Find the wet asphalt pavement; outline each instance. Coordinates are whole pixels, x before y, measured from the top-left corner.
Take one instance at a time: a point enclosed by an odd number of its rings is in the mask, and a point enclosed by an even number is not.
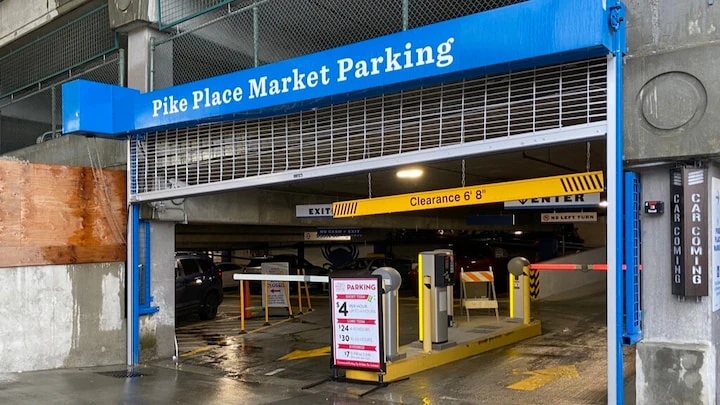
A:
[[[313,299],[315,311],[290,320],[283,317],[270,318],[274,326],[262,328],[263,319],[250,321],[246,326],[249,334],[239,336],[239,310],[233,298],[227,298],[216,321],[207,323],[191,318],[178,320],[178,339],[182,353],[179,364],[166,360],[137,368],[143,376],[132,378],[119,378],[98,373],[108,371],[125,371],[123,367],[112,367],[0,374],[0,404],[36,404],[44,402],[56,404],[318,404],[501,404],[606,404],[606,339],[604,290],[598,288],[585,297],[566,296],[563,300],[533,303],[534,317],[542,321],[543,335],[523,342],[420,373],[360,397],[374,387],[368,385],[326,382],[304,391],[303,386],[326,379],[330,376],[329,355],[291,360],[279,360],[292,351],[321,350],[330,343],[329,311],[326,296]],[[416,300],[401,299],[401,345],[416,340],[417,328]],[[634,352],[630,347],[626,352],[627,405],[634,403],[632,389],[634,385]],[[527,390],[512,389],[507,387],[518,382]],[[508,313],[501,301],[501,314]]]

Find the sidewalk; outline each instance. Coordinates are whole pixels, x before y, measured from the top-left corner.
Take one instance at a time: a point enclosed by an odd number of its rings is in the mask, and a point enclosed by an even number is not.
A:
[[[327,346],[330,338],[326,307],[319,307],[313,313],[247,335],[227,334],[222,345],[210,345],[205,335],[220,331],[203,324],[196,334],[206,348],[181,358],[180,366],[168,360],[142,366],[135,369],[142,375],[125,379],[125,366],[57,370],[20,373],[0,373],[0,404],[253,404],[430,404],[471,405],[475,404],[510,405],[554,405],[607,404],[606,372],[607,373],[604,294],[599,293],[589,297],[538,304],[537,316],[543,320],[543,335],[517,344],[414,375],[409,379],[378,390],[362,398],[357,397],[373,388],[367,385],[328,382],[304,391],[302,387],[330,376],[329,357],[308,356],[287,360],[281,358],[294,351],[309,352]],[[507,386],[529,377],[527,371],[544,370],[568,366],[575,366],[580,378],[560,378],[529,391],[509,390]],[[401,321],[405,328],[401,333],[401,341],[411,341],[418,333],[408,325],[415,321],[416,305],[401,301]],[[625,404],[634,405],[634,350],[626,348]],[[114,371],[124,375],[120,379],[107,374]],[[219,322],[218,328],[225,329],[224,322]],[[189,330],[199,325],[188,325]]]
[[[0,404],[36,405],[41,404],[67,405],[114,404],[256,404],[297,405],[330,404],[352,405],[357,404],[389,404],[412,403],[403,401],[403,396],[399,395],[396,400],[389,401],[387,396],[394,397],[392,386],[383,389],[382,399],[357,397],[371,388],[367,386],[329,383],[318,386],[309,391],[302,390],[299,381],[266,376],[262,381],[237,379],[218,376],[218,371],[206,368],[181,365],[178,369],[171,363],[150,366],[141,366],[135,370],[143,375],[126,379],[107,375],[108,371],[123,374],[127,372],[123,366],[45,371],[22,373],[0,373]],[[634,378],[626,383],[626,405],[634,405]],[[478,404],[479,397],[473,398],[453,398],[453,405]]]
[[[141,366],[136,369],[142,376],[130,378],[119,378],[101,374],[117,371],[123,374],[127,372],[124,366],[44,371],[23,373],[0,373],[0,404],[36,405],[41,404],[66,405],[95,404],[304,404],[332,403],[355,404],[378,403],[377,401],[366,401],[340,393],[325,393],[315,394],[305,391],[292,382],[270,377],[264,382],[243,380],[216,376],[213,371],[183,366],[179,369],[172,369],[172,363],[160,366]],[[321,386],[314,389],[316,393],[323,390]],[[338,388],[326,385],[325,389]]]

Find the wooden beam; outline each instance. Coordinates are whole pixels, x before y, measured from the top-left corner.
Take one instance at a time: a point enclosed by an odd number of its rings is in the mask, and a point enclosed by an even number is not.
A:
[[[120,170],[102,170],[83,167],[57,166],[14,161],[0,161],[0,267],[126,261],[126,227],[127,221],[125,172]]]

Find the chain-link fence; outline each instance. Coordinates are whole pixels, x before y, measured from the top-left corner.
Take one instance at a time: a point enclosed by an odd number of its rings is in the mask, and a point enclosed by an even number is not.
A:
[[[80,78],[114,84],[120,84],[123,64],[117,36],[110,27],[107,4],[80,16],[52,31],[0,57],[0,153],[16,150],[58,136],[61,128],[61,84],[76,78]]]
[[[231,7],[235,0],[197,0],[193,1],[173,0],[158,0],[158,26],[160,30],[165,30],[224,6]],[[237,0],[238,3],[242,2],[251,3],[253,0]]]
[[[42,86],[32,91],[24,91],[21,96],[0,98],[0,154],[30,146],[60,136],[62,124],[62,96],[61,85],[68,81],[81,78],[88,80],[113,84],[121,84],[123,80],[123,72],[124,58],[121,51],[116,51],[90,61],[69,71],[64,75],[60,75],[45,81]]]
[[[110,27],[107,4],[83,15],[23,46],[8,53],[0,58],[0,100],[7,97],[17,98],[28,92],[34,92],[42,88],[48,81],[52,82],[56,76],[60,75],[118,48],[118,41],[117,36]]]
[[[173,29],[168,30],[170,37],[156,43],[153,50],[153,86],[158,89],[287,59],[393,33],[399,31],[522,2],[528,0],[481,0],[477,1],[457,0],[352,0],[240,0],[219,8],[226,3],[220,0],[205,0],[206,10],[213,10],[199,15],[201,8],[184,8],[179,5],[188,3],[180,0],[160,0],[159,8],[161,19],[179,22]],[[202,5],[200,1],[192,4]]]

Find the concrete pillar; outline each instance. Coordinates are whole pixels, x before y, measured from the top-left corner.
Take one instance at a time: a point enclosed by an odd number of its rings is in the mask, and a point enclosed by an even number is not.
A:
[[[175,349],[175,276],[174,272],[175,264],[174,256],[175,250],[175,224],[170,222],[150,221],[151,243],[151,294],[153,298],[152,305],[159,308],[158,312],[140,317],[140,362],[160,358],[170,358],[174,355]]]
[[[672,251],[671,228],[672,210],[670,197],[670,167],[663,166],[645,170],[641,174],[643,200],[657,200],[665,202],[665,214],[657,216],[642,215],[642,276],[643,340],[637,344],[636,359],[636,388],[638,405],[672,404],[717,404],[718,376],[716,372],[718,363],[716,342],[720,341],[720,311],[713,313],[711,297],[679,299],[671,293],[672,272],[671,259]],[[707,223],[709,232],[705,255],[712,255],[712,228],[720,224]],[[720,177],[720,171],[711,167],[709,177]],[[709,207],[711,212],[715,197],[709,193]],[[712,276],[709,283],[711,296],[713,281]],[[709,178],[706,182],[708,190],[712,182]],[[708,213],[706,218],[711,222],[712,215]],[[689,257],[686,250],[685,257]]]
[[[128,32],[128,52],[127,56],[128,64],[127,79],[128,87],[137,89],[143,92],[150,91],[151,80],[155,79],[153,86],[156,89],[172,86],[173,82],[172,43],[164,43],[158,46],[156,51],[152,56],[151,47],[151,37],[157,42],[165,39],[166,35],[148,26],[142,26]],[[151,69],[158,73],[151,79]]]
[[[151,294],[153,298],[153,305],[159,308],[158,312],[140,317],[140,362],[158,358],[171,358],[175,351],[175,281],[174,266],[175,236],[174,223],[153,221],[150,226],[151,232]],[[141,25],[128,32],[128,47],[127,58],[128,62],[127,79],[128,87],[137,89],[143,92],[149,91],[151,86],[151,69],[155,62],[151,63],[151,38],[161,39],[165,35],[146,25]],[[164,56],[161,66],[165,73],[164,77],[172,81],[172,48],[169,53]]]

